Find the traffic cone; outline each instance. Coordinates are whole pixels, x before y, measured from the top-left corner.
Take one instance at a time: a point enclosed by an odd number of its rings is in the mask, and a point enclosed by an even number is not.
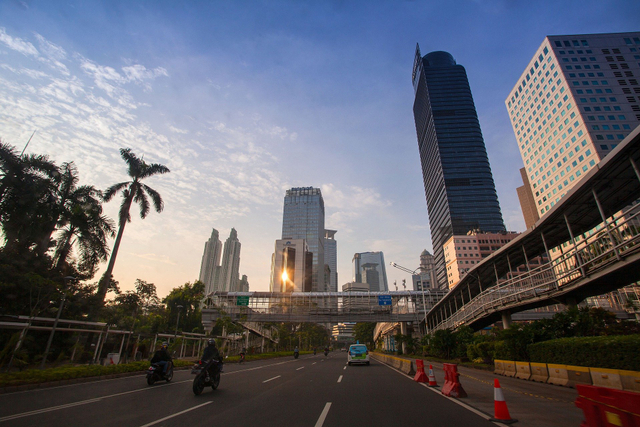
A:
[[[517,419],[512,419],[509,413],[503,393],[499,383],[499,381],[496,377],[494,380],[494,418],[489,419],[492,421],[497,421],[502,423],[509,424],[517,422]]]
[[[436,380],[433,369],[432,365],[429,366],[428,385],[430,387],[436,387],[438,386]]]

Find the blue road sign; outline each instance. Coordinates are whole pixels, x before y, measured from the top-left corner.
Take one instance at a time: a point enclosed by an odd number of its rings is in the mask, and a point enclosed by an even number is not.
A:
[[[384,306],[387,305],[392,305],[392,300],[391,295],[379,295],[378,298],[378,305]]]

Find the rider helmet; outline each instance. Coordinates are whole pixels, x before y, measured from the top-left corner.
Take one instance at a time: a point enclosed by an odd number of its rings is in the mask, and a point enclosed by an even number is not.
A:
[[[208,338],[208,344],[211,345],[215,346],[216,344],[216,342],[214,338],[210,338],[209,340]]]
[[[164,341],[166,342],[163,342],[161,347],[166,349],[167,347],[168,349],[168,342]]]

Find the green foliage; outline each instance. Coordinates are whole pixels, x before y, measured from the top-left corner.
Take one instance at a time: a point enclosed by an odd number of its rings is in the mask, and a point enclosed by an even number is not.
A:
[[[376,322],[358,322],[354,327],[354,335],[355,340],[367,345],[369,348],[373,348],[373,336],[375,328],[377,324]]]
[[[188,282],[181,286],[173,289],[162,301],[166,305],[171,324],[176,325],[178,320],[178,312],[180,312],[179,330],[187,332],[203,332],[201,318],[200,303],[204,296],[205,285],[199,281],[195,281],[192,283]],[[182,308],[178,309],[179,304]]]
[[[528,352],[532,362],[564,364],[571,365],[640,371],[640,335],[627,335],[625,336],[608,336],[563,338],[536,343],[528,346]]]

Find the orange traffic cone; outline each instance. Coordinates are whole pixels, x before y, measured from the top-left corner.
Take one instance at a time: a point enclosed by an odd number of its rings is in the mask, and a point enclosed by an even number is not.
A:
[[[432,365],[429,366],[428,385],[430,387],[436,387],[438,386],[436,380],[433,369]]]
[[[517,419],[512,419],[509,413],[503,393],[499,383],[499,381],[496,377],[494,380],[494,418],[489,419],[492,421],[498,421],[502,423],[509,424],[517,422]]]

